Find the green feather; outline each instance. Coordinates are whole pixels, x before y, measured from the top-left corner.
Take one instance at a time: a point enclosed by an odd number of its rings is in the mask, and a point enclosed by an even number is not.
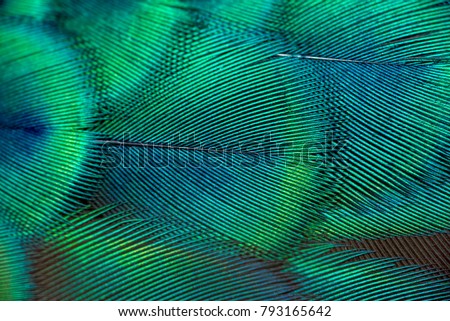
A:
[[[401,258],[366,259],[367,252],[345,250],[329,243],[383,238],[388,244],[393,236],[417,236],[450,231],[449,194],[450,119],[449,104],[450,4],[440,0],[385,1],[209,0],[90,0],[6,0],[0,4],[0,177],[1,211],[0,246],[0,297],[5,299],[104,300],[449,300],[449,278],[425,267],[400,265]]]
[[[22,240],[17,232],[7,224],[3,218],[1,218],[0,225],[0,301],[26,300],[31,298],[31,291],[32,289],[30,273],[31,267],[27,258],[27,254]],[[2,216],[6,213],[1,212]]]
[[[50,232],[36,258],[36,263],[40,268],[36,274],[37,298],[45,300],[271,300],[291,298],[290,291],[292,287],[287,276],[280,273],[281,266],[239,256],[239,250],[211,234],[199,231],[187,233],[183,231],[183,225],[168,224],[163,222],[150,222],[134,219],[128,215],[120,214],[111,214],[106,218],[100,216],[110,209],[105,208],[88,214],[72,221]]]
[[[42,23],[23,24],[21,19],[10,19],[2,18],[0,22],[0,84],[0,110],[1,118],[0,122],[2,153],[0,172],[2,179],[0,190],[2,197],[1,208],[15,213],[13,220],[28,232],[46,229],[56,220],[61,220],[54,213],[74,208],[79,204],[74,198],[85,198],[91,188],[87,163],[93,163],[91,148],[94,136],[85,130],[90,124],[94,115],[93,96],[87,88],[87,76],[84,74],[79,52],[71,48],[71,43]]]
[[[317,244],[304,247],[297,256],[290,259],[286,271],[297,274],[297,281],[301,286],[298,292],[307,298],[323,301],[344,300],[368,300],[372,301],[377,300],[444,300],[450,297],[450,280],[433,269],[411,265],[399,267],[395,264],[401,259],[395,258],[371,259],[364,259],[365,251],[345,250],[330,244]]]

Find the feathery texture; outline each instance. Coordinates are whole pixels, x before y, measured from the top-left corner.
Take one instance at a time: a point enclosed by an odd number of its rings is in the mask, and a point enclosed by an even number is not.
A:
[[[431,257],[423,254],[437,242],[417,241],[428,238],[449,240],[450,224],[450,94],[450,3],[442,0],[381,1],[257,0],[7,0],[0,2],[0,140],[3,156],[0,160],[0,262],[0,299],[90,300],[450,300],[448,251],[445,245]]]
[[[1,219],[0,222],[0,301],[26,300],[31,298],[31,288],[30,266],[22,240],[19,236],[17,232]]]
[[[302,252],[288,261],[290,265],[287,270],[298,275],[297,281],[301,284],[300,291],[302,295],[310,295],[316,300],[444,300],[450,297],[450,283],[448,278],[444,278],[438,272],[431,269],[421,269],[417,266],[395,266],[399,259],[390,258],[378,259],[359,259],[365,251],[344,250],[329,252],[335,246],[328,244],[321,244],[303,248]]]
[[[62,219],[57,213],[75,209],[78,203],[76,198],[85,198],[90,188],[89,171],[85,164],[93,161],[91,154],[93,135],[86,130],[92,117],[93,95],[88,94],[87,82],[81,54],[70,47],[74,45],[47,25],[14,17],[9,18],[4,17],[0,19],[0,64],[1,68],[0,79],[0,121],[2,156],[0,169],[2,178],[0,189],[2,196],[0,207],[7,212],[13,213],[12,220],[30,233],[47,229],[52,223]]]
[[[287,276],[282,274],[280,265],[235,255],[238,251],[207,233],[188,233],[176,225],[155,221],[144,222],[119,214],[101,218],[102,211],[97,211],[75,220],[52,231],[39,251],[36,258],[38,269],[34,278],[38,285],[37,298],[47,300],[276,300],[294,299],[291,293],[293,288]]]

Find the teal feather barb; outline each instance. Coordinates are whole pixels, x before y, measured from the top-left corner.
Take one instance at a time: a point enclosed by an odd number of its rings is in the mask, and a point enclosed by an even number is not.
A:
[[[33,287],[30,274],[31,270],[31,263],[25,247],[26,243],[18,232],[2,219],[0,221],[0,300],[4,301],[5,300],[11,301],[16,300],[28,300],[32,298],[32,293]]]
[[[450,225],[450,78],[450,3],[442,0],[383,1],[253,0],[111,0],[6,0],[0,3],[0,137],[2,157],[0,161],[0,281],[0,299],[85,300],[446,300],[450,298],[448,250]],[[444,239],[440,259],[421,259],[437,239]],[[357,244],[376,244],[386,246],[361,247]]]

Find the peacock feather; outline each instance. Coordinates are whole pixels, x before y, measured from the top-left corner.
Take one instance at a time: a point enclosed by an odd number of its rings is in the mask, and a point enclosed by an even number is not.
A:
[[[31,294],[32,286],[30,274],[31,268],[24,241],[18,232],[2,219],[0,222],[0,300],[4,301],[21,300],[26,300],[31,298]]]
[[[9,215],[14,223],[21,226],[26,233],[35,233],[43,231],[62,219],[61,215],[52,214],[76,209],[81,203],[77,199],[88,197],[92,182],[88,163],[94,163],[92,145],[95,135],[86,130],[94,116],[94,98],[88,85],[88,77],[82,53],[74,49],[74,42],[63,37],[49,26],[36,21],[24,21],[24,18],[2,16],[0,20],[1,66],[0,86],[1,142],[3,149],[1,163],[1,178],[2,209],[15,215]]]
[[[440,0],[378,1],[262,0],[111,0],[0,0],[0,196],[0,300],[450,300],[450,126],[450,2]]]

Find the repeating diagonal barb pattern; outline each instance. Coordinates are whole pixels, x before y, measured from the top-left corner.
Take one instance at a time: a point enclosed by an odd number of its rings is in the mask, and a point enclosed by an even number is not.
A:
[[[434,0],[5,0],[0,1],[0,300],[450,300],[450,1]]]

